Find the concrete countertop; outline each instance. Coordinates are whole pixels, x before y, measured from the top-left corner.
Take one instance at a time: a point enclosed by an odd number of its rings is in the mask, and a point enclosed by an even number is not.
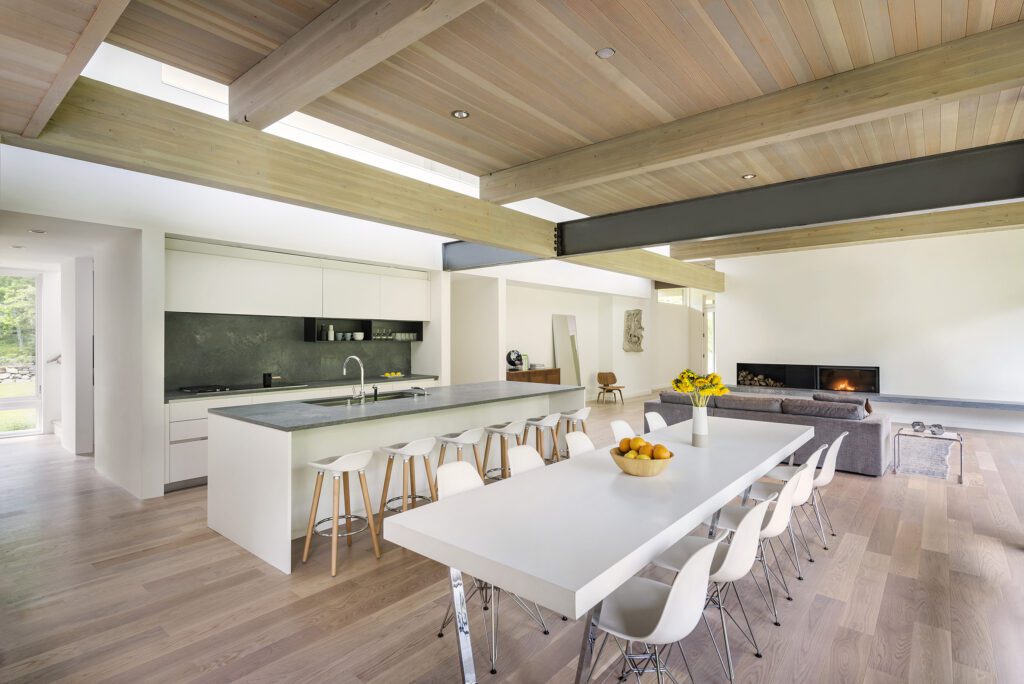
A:
[[[357,371],[354,375],[332,380],[288,383],[266,389],[260,385],[238,385],[227,391],[195,394],[184,392],[180,390],[169,390],[165,392],[165,402],[192,399],[208,399],[227,396],[268,393],[355,385],[359,385],[359,376]],[[380,385],[385,383],[422,380],[438,380],[438,375],[408,374],[398,377],[367,376],[364,383],[368,388],[375,384]]]
[[[325,407],[300,401],[263,404],[211,409],[209,413],[282,431],[294,431],[454,408],[582,390],[579,386],[499,381],[439,387],[427,389],[427,395],[345,406]]]

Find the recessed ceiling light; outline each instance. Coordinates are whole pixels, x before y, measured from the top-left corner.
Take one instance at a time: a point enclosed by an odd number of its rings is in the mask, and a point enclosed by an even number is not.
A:
[[[608,59],[614,56],[616,52],[613,48],[609,47],[602,47],[595,52],[596,56],[601,59]]]
[[[29,229],[28,232],[35,234],[44,235],[42,234],[47,234],[47,231],[42,229]]]
[[[465,110],[458,109],[451,112],[451,116],[457,119],[465,119],[469,117],[469,112]]]
[[[25,247],[22,245],[11,245],[11,248],[14,249],[22,249]]]
[[[757,177],[757,175],[753,173],[742,174],[742,179],[748,180],[753,179]]]

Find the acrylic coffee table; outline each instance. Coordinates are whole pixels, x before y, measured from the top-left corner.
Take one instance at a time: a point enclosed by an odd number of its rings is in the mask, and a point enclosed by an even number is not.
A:
[[[894,454],[893,473],[899,472],[900,458],[900,446],[901,438],[918,438],[956,442],[959,446],[960,469],[959,478],[959,484],[964,484],[963,453],[963,437],[961,433],[950,431],[946,431],[940,435],[936,435],[927,430],[923,432],[915,432],[912,428],[902,427],[897,432],[894,437]]]

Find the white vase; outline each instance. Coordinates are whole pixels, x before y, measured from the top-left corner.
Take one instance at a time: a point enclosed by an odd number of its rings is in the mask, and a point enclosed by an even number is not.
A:
[[[707,407],[703,407],[693,406],[692,429],[692,445],[696,447],[707,447],[709,444],[709,433]]]

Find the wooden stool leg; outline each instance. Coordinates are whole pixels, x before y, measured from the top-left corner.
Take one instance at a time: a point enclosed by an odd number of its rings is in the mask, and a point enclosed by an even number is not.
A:
[[[553,437],[552,460],[556,462],[560,461],[560,453],[558,447],[558,439],[560,434],[561,420],[559,421],[552,430]]]
[[[339,523],[340,488],[341,482],[340,477],[336,476],[333,479],[333,496],[332,519],[332,544],[331,577],[336,576],[337,570],[338,533]]]
[[[307,561],[311,547],[311,543],[317,510],[321,493],[324,476],[324,471],[319,471],[316,476],[315,486],[305,541],[302,559],[303,564]]]
[[[580,422],[584,434],[587,434],[587,431],[586,422],[582,420]]]
[[[359,474],[360,485],[364,502],[364,506],[367,520],[376,558],[380,559],[381,553],[377,536],[377,531],[372,512],[372,508],[366,479],[364,471],[360,471]]]
[[[457,456],[457,461],[461,462],[463,458],[463,448],[460,444],[456,446]]]
[[[394,459],[393,455],[389,455],[387,464],[381,500],[379,512],[378,533],[382,530],[386,502],[388,497],[390,481],[391,477]]]
[[[485,448],[483,460],[483,467],[484,473],[486,473],[489,459],[489,454],[493,435],[488,432],[485,443]]]
[[[402,495],[402,511],[404,512],[408,509],[409,497],[409,487],[410,463],[408,459],[403,459],[403,472]]]
[[[347,536],[346,537],[346,545],[351,547],[352,541],[351,533],[352,527],[351,518],[350,520],[351,510],[350,497],[349,474],[347,471],[342,474],[342,481],[344,500],[344,504],[346,519],[345,523]]]
[[[524,429],[523,433],[522,434],[522,440],[518,443],[520,444],[524,443],[527,441],[530,427],[527,425]]]
[[[430,461],[430,454],[423,455],[423,463],[430,495],[433,501],[438,501],[436,483],[432,473]]]
[[[544,441],[543,434],[544,430],[540,427],[535,427],[536,439],[536,449],[539,454],[543,457],[544,451],[543,445]]]
[[[520,438],[520,434],[516,434],[515,437],[517,446],[521,446],[523,444],[524,440]],[[507,446],[507,438],[506,440],[506,448]]]
[[[473,443],[472,448],[477,468],[481,479],[484,479],[484,466],[481,460],[477,445]]]
[[[406,462],[408,463],[410,487],[410,503],[412,508],[415,508],[417,503],[417,491],[415,475],[415,460],[411,458]]]
[[[444,464],[446,452],[446,443],[442,442],[440,449],[438,468]]]
[[[507,435],[501,435],[500,438],[501,460],[502,478],[506,479],[510,477],[510,474],[508,458],[508,445],[509,439]],[[519,438],[518,433],[516,436],[517,442]]]

